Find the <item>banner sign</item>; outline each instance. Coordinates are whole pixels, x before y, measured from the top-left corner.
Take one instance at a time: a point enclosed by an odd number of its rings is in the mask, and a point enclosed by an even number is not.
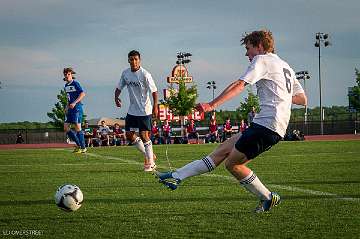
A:
[[[158,107],[159,113],[159,117],[161,121],[167,119],[170,121],[177,121],[179,120],[179,116],[176,116],[172,114],[168,107],[164,106],[166,105],[159,104]],[[195,110],[193,110],[193,111],[190,115],[186,116],[185,117],[186,120],[190,120],[193,119],[197,121],[205,119],[204,118],[204,114],[203,112],[201,113]]]

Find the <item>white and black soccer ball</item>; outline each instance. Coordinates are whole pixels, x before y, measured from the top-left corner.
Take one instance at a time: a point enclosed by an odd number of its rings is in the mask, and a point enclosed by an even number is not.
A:
[[[78,210],[81,206],[83,201],[83,194],[79,187],[75,185],[67,184],[60,186],[57,190],[55,196],[55,202],[57,206],[61,209],[65,211],[70,212]]]

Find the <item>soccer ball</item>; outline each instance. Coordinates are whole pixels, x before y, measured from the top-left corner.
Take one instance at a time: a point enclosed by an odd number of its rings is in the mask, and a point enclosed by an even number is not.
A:
[[[57,206],[61,209],[65,211],[70,212],[78,210],[81,206],[83,201],[83,194],[79,187],[75,185],[67,184],[60,186],[57,190],[55,196],[55,202]]]

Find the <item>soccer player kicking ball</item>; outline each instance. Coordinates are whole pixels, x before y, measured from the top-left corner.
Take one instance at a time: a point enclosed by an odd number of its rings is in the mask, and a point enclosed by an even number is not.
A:
[[[76,78],[72,75],[76,74],[72,68],[64,68],[63,72],[64,78],[63,80],[67,82],[66,83],[64,89],[67,95],[68,100],[68,104],[66,108],[66,118],[64,124],[64,130],[69,138],[77,144],[73,152],[76,153],[86,153],[87,149],[85,148],[85,144],[84,133],[81,129],[81,126],[83,114],[82,104],[81,100],[84,98],[85,94],[79,82],[74,80]],[[71,123],[74,125],[75,131],[70,128]]]
[[[122,103],[119,97],[124,87],[127,86],[130,102],[129,109],[125,121],[126,138],[141,152],[145,155],[144,167],[144,171],[149,172],[153,172],[156,167],[153,151],[152,142],[150,139],[150,133],[152,125],[151,120],[152,120],[152,116],[156,118],[158,114],[157,102],[158,102],[157,88],[150,73],[140,66],[141,59],[138,51],[133,50],[128,53],[128,61],[131,67],[123,71],[119,82],[115,91],[115,103],[117,107],[121,107]],[[136,135],[135,131],[139,131],[140,138]],[[151,104],[150,94],[152,95],[153,105]]]
[[[199,111],[208,112],[214,109],[242,92],[247,84],[256,84],[258,95],[260,102],[260,111],[255,117],[251,126],[240,135],[239,133],[233,136],[215,149],[211,154],[199,160],[194,161],[173,172],[157,173],[160,182],[174,191],[182,181],[189,177],[209,172],[213,170],[224,161],[227,169],[240,183],[244,187],[260,199],[260,204],[256,207],[255,212],[261,212],[268,211],[273,207],[280,203],[280,196],[274,192],[270,192],[268,188],[264,185],[256,175],[247,165],[250,161],[279,142],[285,134],[290,117],[292,103],[300,105],[307,105],[307,99],[305,94],[291,67],[274,53],[274,40],[271,32],[266,30],[261,30],[247,34],[240,40],[246,49],[246,56],[249,58],[250,64],[245,73],[232,83],[215,99],[208,103],[201,103],[196,106]]]

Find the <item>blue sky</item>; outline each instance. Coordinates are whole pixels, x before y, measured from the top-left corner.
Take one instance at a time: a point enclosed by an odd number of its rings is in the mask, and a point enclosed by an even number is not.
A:
[[[312,78],[305,83],[310,107],[319,106],[318,65],[318,48],[314,48],[315,32],[330,33],[332,46],[322,49],[321,63],[323,92],[323,106],[347,105],[347,87],[355,85],[354,67],[360,68],[360,18],[358,13],[360,2],[356,0],[342,1],[327,0],[253,1],[226,0],[222,1],[202,0],[185,0],[181,1],[163,0],[152,1],[140,0],[125,1],[119,0],[104,1],[86,0],[71,1],[59,0],[2,0],[0,11],[0,78],[2,89],[0,89],[0,122],[29,121],[49,122],[47,115],[57,101],[56,96],[63,86],[61,70],[67,66],[73,66],[77,73],[77,77],[87,92],[84,109],[89,118],[125,116],[127,109],[127,104],[121,109],[116,108],[113,102],[113,92],[122,71],[128,67],[127,54],[131,49],[138,49],[142,54],[142,66],[150,71],[158,87],[161,99],[163,89],[167,86],[166,79],[175,63],[177,51],[187,51],[193,54],[189,70],[199,90],[199,101],[210,101],[211,93],[206,87],[206,82],[214,80],[218,87],[217,94],[231,82],[241,75],[248,65],[244,47],[239,44],[242,33],[264,28],[270,29],[274,33],[277,54],[291,65],[295,71],[308,70]],[[245,93],[220,107],[219,109],[235,109],[247,94]],[[122,95],[123,101],[127,101],[127,93]]]

